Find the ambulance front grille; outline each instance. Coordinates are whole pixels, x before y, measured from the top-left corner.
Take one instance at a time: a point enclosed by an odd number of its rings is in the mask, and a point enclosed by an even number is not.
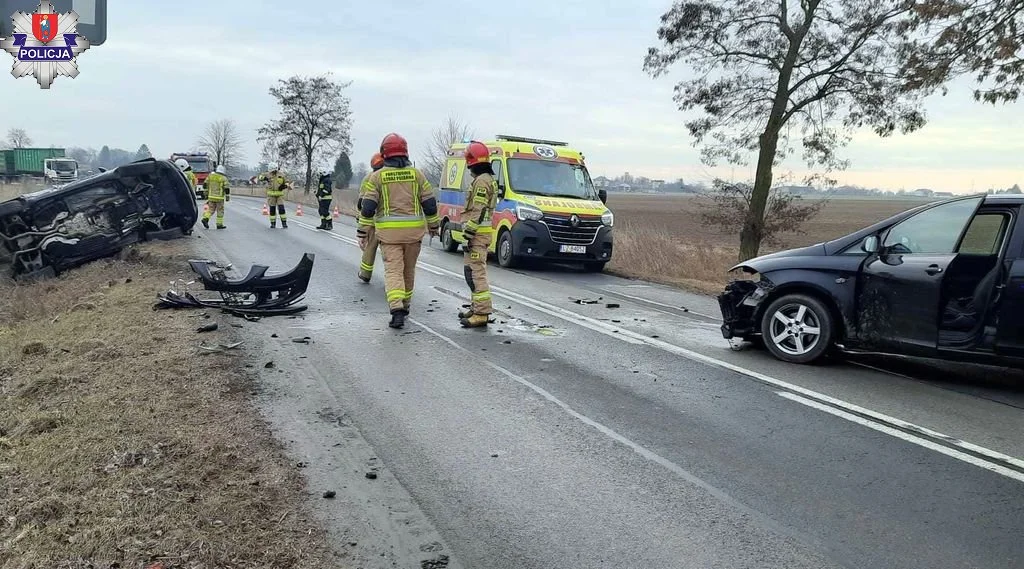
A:
[[[594,243],[598,232],[602,224],[600,218],[579,218],[579,224],[574,228],[571,222],[571,214],[545,214],[542,221],[548,228],[552,240],[557,244],[574,245],[590,245]]]

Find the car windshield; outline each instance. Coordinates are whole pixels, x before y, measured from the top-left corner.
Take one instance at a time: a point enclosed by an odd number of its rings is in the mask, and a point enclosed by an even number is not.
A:
[[[597,199],[597,194],[585,166],[553,161],[528,159],[510,159],[508,162],[509,184],[514,191],[527,194],[580,199]]]
[[[50,162],[50,166],[52,170],[63,172],[67,172],[74,171],[77,167],[77,162],[70,160],[56,160]]]

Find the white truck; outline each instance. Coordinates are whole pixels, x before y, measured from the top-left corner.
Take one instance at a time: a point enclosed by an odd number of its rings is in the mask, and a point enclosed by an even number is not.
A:
[[[44,160],[44,177],[47,183],[61,185],[66,184],[77,180],[79,176],[78,162],[72,158],[62,157],[56,158],[48,158]]]

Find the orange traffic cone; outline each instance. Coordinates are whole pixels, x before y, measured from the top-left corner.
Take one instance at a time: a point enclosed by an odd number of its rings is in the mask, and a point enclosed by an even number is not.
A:
[[[297,206],[295,215],[298,216],[303,216],[302,205],[300,202]]]
[[[262,212],[261,212],[263,216],[269,216],[269,211],[268,207],[266,203],[263,204]]]
[[[341,213],[338,206],[336,204],[335,206],[332,215],[335,219],[339,218],[341,214]]]

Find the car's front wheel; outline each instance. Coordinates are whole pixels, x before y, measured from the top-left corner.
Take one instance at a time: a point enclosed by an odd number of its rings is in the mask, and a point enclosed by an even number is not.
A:
[[[826,354],[833,344],[834,326],[832,314],[824,304],[814,297],[802,294],[790,294],[781,297],[770,304],[764,313],[761,323],[761,330],[764,343],[773,356],[783,361],[804,364],[816,361]]]
[[[514,250],[512,237],[510,232],[506,230],[500,233],[496,250],[496,256],[500,267],[507,268],[514,268],[519,264]]]

